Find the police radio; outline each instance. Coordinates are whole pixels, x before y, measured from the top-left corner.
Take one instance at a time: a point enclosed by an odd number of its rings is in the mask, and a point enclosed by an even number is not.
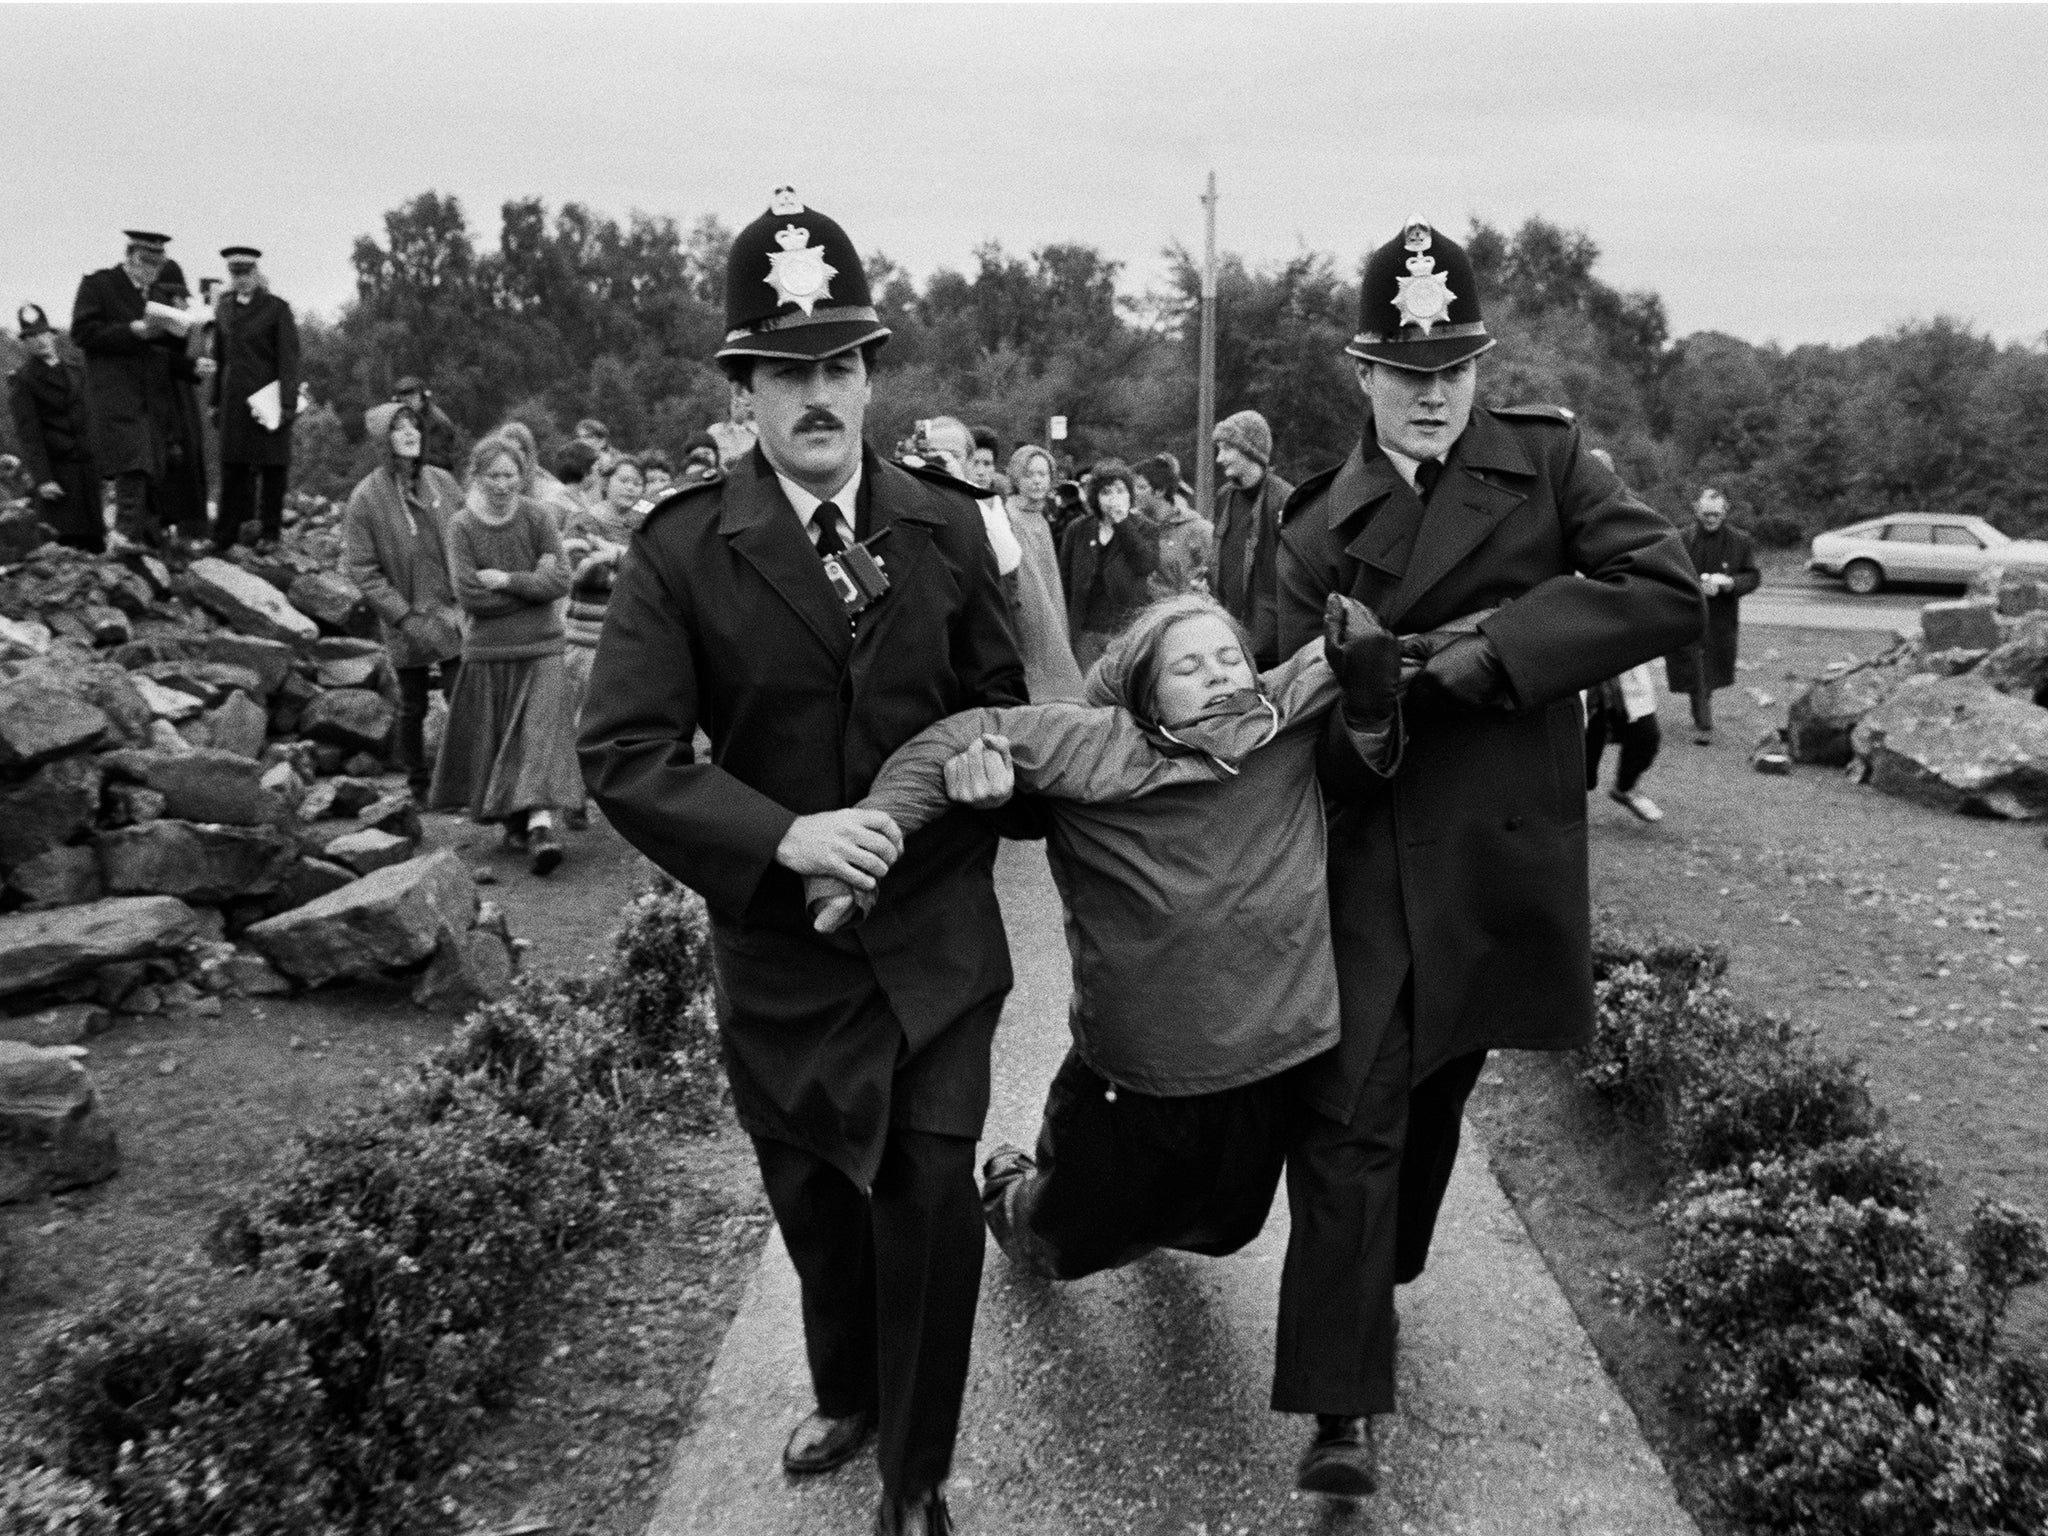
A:
[[[823,557],[822,564],[824,573],[841,598],[851,622],[889,591],[890,582],[881,562],[865,543],[857,543],[836,554]],[[876,542],[888,533],[886,529],[875,537]]]

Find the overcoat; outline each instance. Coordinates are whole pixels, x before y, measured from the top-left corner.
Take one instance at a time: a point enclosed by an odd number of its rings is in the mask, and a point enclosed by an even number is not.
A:
[[[1706,692],[1734,685],[1739,644],[1739,599],[1755,591],[1762,582],[1751,536],[1726,523],[1711,533],[1695,522],[1684,531],[1681,539],[1698,575],[1718,572],[1735,578],[1731,590],[1706,597],[1706,629],[1698,642],[1673,653],[1666,658],[1667,684],[1674,693],[1689,694],[1704,688]]]
[[[181,341],[173,337],[145,339],[130,331],[131,322],[144,318],[146,297],[119,266],[89,273],[81,282],[74,304],[71,334],[86,356],[84,375],[95,467],[104,478],[139,472],[163,481],[171,467],[171,444],[178,444],[181,471],[193,468],[202,449],[192,386],[199,376]]]
[[[1226,481],[1218,487],[1213,535],[1211,590],[1252,636],[1256,663],[1262,668],[1270,667],[1292,652],[1279,643],[1273,599],[1277,542],[1283,511],[1295,488],[1270,469],[1249,493]],[[1226,557],[1226,544],[1237,537],[1237,524],[1250,520],[1237,560]]]
[[[826,937],[812,931],[800,877],[775,862],[775,850],[795,817],[855,805],[892,751],[937,720],[970,707],[1024,702],[1024,673],[993,554],[972,491],[941,475],[917,475],[866,451],[854,526],[883,561],[890,589],[852,622],[767,460],[756,448],[726,478],[676,490],[651,511],[620,560],[582,714],[578,745],[587,785],[612,824],[648,857],[705,898],[711,919],[722,1044],[740,1122],[752,1133],[800,1146],[870,1185],[891,1122],[942,1134],[978,1136],[986,1108],[993,1005],[1011,986],[1010,960],[990,875],[997,837],[989,817],[954,810],[910,837],[865,923]],[[692,745],[700,726],[711,742],[708,761]]]
[[[212,353],[218,368],[210,387],[209,404],[218,411],[219,457],[221,464],[285,465],[289,463],[299,384],[299,337],[290,306],[267,290],[257,289],[245,304],[231,292],[218,302]],[[278,382],[282,417],[277,429],[265,429],[248,409],[247,399],[272,382]]]
[[[1409,707],[1404,757],[1391,780],[1356,771],[1330,775],[1330,894],[1343,1019],[1339,1048],[1309,1068],[1304,1087],[1318,1110],[1347,1122],[1412,969],[1415,1082],[1449,1059],[1486,1048],[1565,1049],[1589,1039],[1593,1015],[1581,690],[1692,640],[1702,626],[1701,595],[1675,529],[1589,454],[1565,412],[1475,410],[1451,452],[1427,512],[1378,446],[1369,418],[1360,445],[1340,467],[1308,479],[1288,502],[1277,558],[1280,644],[1296,648],[1321,630],[1324,597],[1334,590],[1359,599],[1398,634],[1423,633],[1479,612],[1513,691],[1514,710]]]
[[[53,503],[33,498],[39,513],[63,539],[96,543],[101,533],[101,500],[99,479],[91,458],[88,415],[80,370],[60,360],[54,367],[31,355],[8,379],[9,404],[23,461],[34,488],[53,482],[64,488],[63,500]]]
[[[1069,638],[1077,643],[1086,632],[1107,635],[1120,632],[1152,598],[1148,579],[1159,565],[1158,528],[1139,513],[1131,512],[1114,526],[1109,544],[1099,542],[1099,519],[1094,513],[1072,519],[1059,536],[1059,573],[1066,600]]]

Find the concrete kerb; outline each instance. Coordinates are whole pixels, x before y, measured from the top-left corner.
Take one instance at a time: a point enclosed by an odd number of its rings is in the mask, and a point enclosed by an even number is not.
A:
[[[1160,1254],[1126,1270],[1059,1287],[1017,1278],[991,1248],[951,1499],[957,1524],[973,1536],[1092,1536],[1096,1533],[1398,1532],[1405,1536],[1698,1536],[1663,1471],[1469,1132],[1428,1274],[1402,1292],[1401,1413],[1378,1421],[1383,1489],[1354,1506],[1293,1494],[1290,1481],[1307,1422],[1267,1411],[1273,1301],[1287,1227],[1280,1209],[1253,1247],[1225,1261]],[[811,1406],[794,1273],[778,1240],[771,1240],[727,1338],[649,1529],[649,1536],[815,1536],[868,1530],[878,1489],[871,1466],[862,1460],[824,1478],[800,1483],[781,1474],[776,1458],[789,1428]]]

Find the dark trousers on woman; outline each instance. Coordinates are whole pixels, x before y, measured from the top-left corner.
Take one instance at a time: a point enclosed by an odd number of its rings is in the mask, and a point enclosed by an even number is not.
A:
[[[1657,716],[1653,714],[1632,721],[1603,709],[1592,711],[1587,720],[1586,737],[1587,787],[1589,793],[1597,788],[1602,757],[1610,740],[1619,745],[1619,757],[1614,786],[1615,792],[1626,793],[1633,789],[1654,762],[1661,744],[1661,732]]]
[[[1213,1256],[1232,1254],[1256,1238],[1265,1224],[1281,1173],[1294,1099],[1284,1075],[1217,1092],[1166,1098],[1113,1087],[1070,1049],[1049,1090],[1031,1172],[1012,1187],[990,1187],[989,1196],[1004,1203],[991,1222],[1014,1259],[1066,1281],[1127,1264],[1160,1247]]]
[[[1487,1058],[1484,1050],[1452,1059],[1412,1086],[1413,981],[1402,991],[1350,1121],[1341,1123],[1301,1105],[1286,1168],[1292,1228],[1281,1280],[1272,1409],[1282,1412],[1357,1416],[1393,1412],[1395,1405],[1395,1287],[1421,1275],[1459,1147],[1464,1106]]]
[[[800,1280],[806,1347],[819,1412],[838,1418],[873,1409],[878,1415],[877,1461],[886,1497],[907,1499],[941,1484],[950,1468],[966,1380],[985,1240],[974,1174],[974,1140],[892,1126],[872,1189],[864,1193],[843,1171],[808,1151],[758,1135],[753,1139],[771,1209]]]
[[[435,666],[428,665],[396,669],[400,700],[397,722],[397,750],[399,760],[417,797],[425,798],[431,783],[431,768],[425,761],[424,726],[434,682]],[[445,698],[452,699],[460,669],[460,658],[452,658],[438,664],[440,690]]]
[[[288,477],[288,465],[222,462],[217,520],[218,540],[223,543],[239,542],[244,524],[253,519],[260,523],[260,538],[274,542],[281,536],[283,507]]]

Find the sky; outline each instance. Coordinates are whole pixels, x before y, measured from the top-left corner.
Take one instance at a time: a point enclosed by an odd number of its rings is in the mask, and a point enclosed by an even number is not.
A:
[[[274,289],[301,309],[331,313],[352,295],[351,246],[392,208],[427,188],[458,195],[482,247],[495,246],[502,202],[531,195],[624,219],[630,211],[746,224],[781,182],[921,279],[940,266],[971,271],[975,246],[993,239],[1019,255],[1053,241],[1082,241],[1123,262],[1132,292],[1161,281],[1168,243],[1201,249],[1203,178],[1218,176],[1218,247],[1262,266],[1312,248],[1350,268],[1416,213],[1455,234],[1473,217],[1510,229],[1534,214],[1592,236],[1606,281],[1662,295],[1674,336],[1715,329],[1762,343],[1849,342],[1939,313],[2007,341],[2038,342],[2048,329],[2047,6],[1258,5],[80,6],[0,4],[0,50],[8,59],[0,181],[0,303],[43,302],[62,322],[81,273],[119,261],[125,226],[166,230],[190,277],[220,271],[219,246],[260,245]]]

